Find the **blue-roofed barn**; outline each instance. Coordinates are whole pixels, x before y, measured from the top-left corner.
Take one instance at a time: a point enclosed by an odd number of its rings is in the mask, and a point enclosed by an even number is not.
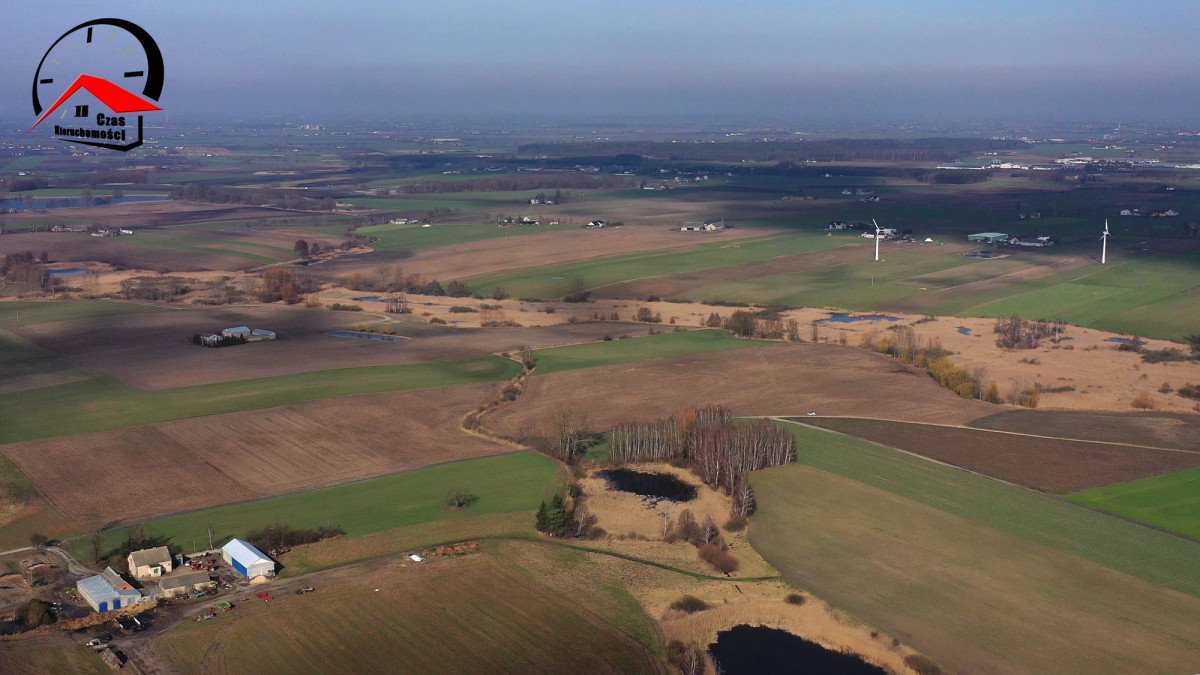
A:
[[[241,574],[252,579],[259,576],[273,576],[275,571],[275,563],[250,543],[235,538],[222,547],[222,556],[227,563]]]
[[[77,581],[77,589],[81,597],[97,612],[101,613],[134,605],[143,598],[142,593],[127,582],[109,566],[101,574]]]

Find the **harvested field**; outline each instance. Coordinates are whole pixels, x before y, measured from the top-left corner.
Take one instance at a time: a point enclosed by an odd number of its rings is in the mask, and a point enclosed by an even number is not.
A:
[[[492,353],[594,341],[606,335],[639,334],[648,330],[643,325],[609,323],[575,323],[532,328],[501,328],[465,331],[429,325],[418,319],[301,309],[278,305],[183,309],[130,316],[104,316],[23,326],[14,333],[68,360],[77,368],[112,376],[133,387],[152,389],[187,386],[336,368],[413,363],[469,357]],[[281,339],[207,350],[185,342],[195,332],[215,331],[237,325],[273,329]],[[386,328],[414,339],[395,344],[333,338],[327,333],[361,324]]]
[[[1200,449],[1200,416],[1185,414],[1147,413],[1125,413],[1035,410],[1009,410],[972,421],[969,426],[980,428],[1088,440],[1106,441],[1190,450]]]
[[[484,420],[491,430],[514,437],[549,434],[550,411],[562,407],[588,412],[590,429],[604,431],[621,421],[662,417],[689,406],[711,403],[726,403],[737,415],[788,415],[816,411],[823,415],[885,415],[909,421],[962,423],[1004,408],[958,397],[937,385],[927,374],[885,357],[854,348],[804,343],[659,359],[637,363],[556,373],[528,379],[524,393],[515,403],[503,406]]]
[[[1156,475],[1200,465],[1200,450],[1189,452],[1050,438],[937,425],[850,418],[802,418],[805,423],[885,445],[1045,492],[1064,493]]]
[[[311,595],[280,594],[270,603],[243,603],[236,611],[207,622],[181,623],[159,640],[158,647],[182,672],[227,671],[232,663],[253,672],[288,672],[300,664],[314,672],[477,672],[500,673],[557,672],[618,673],[665,673],[656,655],[663,647],[651,620],[618,584],[579,554],[539,548],[538,553],[579,569],[582,582],[537,575],[499,546],[488,545],[482,553],[455,558],[434,558],[418,565],[392,561],[335,578]]]
[[[449,387],[319,401],[257,411],[193,418],[110,432],[101,432],[1,446],[3,451],[60,508],[77,521],[93,525],[147,517],[316,487],[447,461],[505,452],[508,448],[459,431],[460,418],[496,392],[493,384]],[[137,487],[113,490],[134,480]]]
[[[41,347],[67,359],[77,368],[114,377],[133,387],[152,389],[188,386],[326,369],[425,362],[599,340],[605,335],[641,334],[648,330],[644,325],[607,323],[560,324],[538,328],[506,328],[463,330],[433,326],[418,319],[294,308],[281,305],[254,305],[196,309],[190,308],[130,316],[104,316],[23,326],[14,332]],[[237,325],[273,329],[281,339],[207,350],[185,342],[195,332],[215,331]],[[384,327],[414,339],[395,344],[333,338],[327,333],[361,324],[377,328]]]
[[[358,272],[371,279],[378,264],[392,262],[399,264],[405,272],[446,281],[511,270],[542,266],[618,254],[675,248],[686,248],[716,241],[729,241],[772,234],[774,230],[754,229],[740,229],[728,230],[712,237],[689,237],[675,229],[670,230],[665,227],[627,225],[620,228],[591,229],[577,228],[554,232],[538,233],[452,245],[420,251],[408,257],[399,252],[380,252],[339,260],[320,266],[318,273],[323,278],[346,278]]]
[[[47,673],[110,674],[111,672],[97,654],[81,644],[52,636],[47,638],[14,640],[0,642],[0,671],[10,675],[43,675]]]

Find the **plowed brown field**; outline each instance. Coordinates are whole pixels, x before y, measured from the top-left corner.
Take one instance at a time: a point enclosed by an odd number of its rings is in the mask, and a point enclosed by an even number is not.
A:
[[[441,462],[499,453],[508,448],[461,432],[459,425],[462,416],[495,394],[496,384],[458,386],[319,401],[265,410],[187,419],[110,432],[101,432],[0,446],[1,450],[66,514],[89,527],[322,486]]]
[[[1200,465],[1200,453],[1135,447],[1126,445],[1059,439],[963,428],[862,419],[805,418],[806,423],[886,445],[1042,491],[1064,493],[1141,478]]]

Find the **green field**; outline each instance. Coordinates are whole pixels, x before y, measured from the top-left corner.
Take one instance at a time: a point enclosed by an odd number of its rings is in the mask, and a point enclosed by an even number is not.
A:
[[[1077,493],[1070,496],[1071,501],[1176,532],[1200,541],[1200,469],[1191,469],[1123,483],[1101,487]]]
[[[588,288],[597,288],[616,283],[668,274],[748,264],[788,255],[796,255],[829,249],[862,242],[849,237],[830,237],[810,232],[798,232],[732,241],[721,241],[708,243],[684,250],[655,251],[596,258],[576,262],[473,277],[466,281],[473,291],[489,294],[494,287],[501,286],[514,297],[547,298],[559,297],[571,291],[576,279],[581,277]]]
[[[1127,334],[1176,340],[1200,330],[1200,253],[1167,256],[1121,255],[1104,266],[1097,265],[1028,282],[1017,287],[990,292],[933,307],[930,313],[969,316],[996,317],[1017,314],[1031,318],[1062,319],[1075,324]]]
[[[843,435],[792,424],[801,463],[878,488],[941,511],[1020,537],[1033,543],[1074,555],[1141,579],[1200,597],[1200,544],[1087,509],[1067,501]]]
[[[1159,586],[937,507],[955,506],[955,499],[973,500],[972,493],[949,497],[913,472],[886,473],[892,466],[877,466],[871,481],[860,481],[801,464],[764,470],[751,476],[758,508],[749,533],[754,547],[792,582],[856,617],[925,653],[953,672],[1006,672],[1084,673],[1113,672],[1192,672],[1200,661],[1200,599]],[[800,445],[801,458],[815,453],[809,444]],[[942,467],[920,459],[936,476]],[[836,461],[838,448],[826,447],[821,452],[835,454],[827,461]],[[1044,530],[1049,537],[1057,528],[1049,522]],[[1026,519],[1036,527],[1037,513]]]
[[[544,225],[536,226],[525,226],[517,225],[501,228],[494,224],[474,224],[440,223],[425,227],[418,225],[378,225],[359,228],[356,232],[360,235],[379,238],[379,241],[371,244],[373,249],[386,252],[403,251],[418,251],[474,241],[513,237],[542,232],[552,232],[579,226],[555,226]]]
[[[245,536],[248,532],[279,523],[295,528],[340,527],[349,539],[383,531],[439,521],[464,522],[491,514],[532,511],[559,487],[558,463],[542,455],[530,452],[518,453],[437,465],[309,491],[189,512],[150,520],[143,525],[149,538],[168,540],[190,551],[207,548],[208,528],[212,527],[214,544],[221,545],[230,538]],[[480,497],[476,503],[463,511],[449,511],[444,500],[449,491],[462,488]],[[105,532],[104,545],[110,549],[125,541],[128,527]],[[85,559],[91,559],[90,541],[83,537],[72,542],[71,551]],[[531,532],[533,521],[531,514],[527,522]]]
[[[660,358],[747,348],[775,344],[769,341],[737,338],[725,330],[710,329],[670,333],[661,333],[656,335],[534,350],[537,364],[534,374],[541,375],[566,370],[595,367]]]
[[[158,390],[138,390],[111,378],[100,378],[0,396],[0,443],[120,428],[181,418],[265,408],[327,398],[509,379],[519,371],[519,364],[499,356],[482,356],[448,361],[335,369],[244,380],[234,384],[222,383]]]
[[[21,301],[0,303],[0,328],[13,328],[21,325],[134,313],[171,311],[167,309],[148,305],[100,301],[35,302]]]
[[[527,544],[487,542],[483,552],[459,558],[359,570],[326,583],[317,580],[317,592],[302,596],[279,593],[270,603],[246,602],[208,622],[182,622],[157,641],[157,648],[180,672],[197,673],[232,670],[248,672],[313,672],[646,673],[664,673],[662,639],[656,625],[609,570],[580,553]]]

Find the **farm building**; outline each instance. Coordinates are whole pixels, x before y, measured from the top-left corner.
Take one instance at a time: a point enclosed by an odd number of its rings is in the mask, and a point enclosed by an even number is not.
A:
[[[142,593],[136,589],[122,578],[109,566],[99,575],[79,580],[76,584],[79,595],[97,612],[101,613],[134,605],[142,599]]]
[[[247,542],[235,538],[222,547],[222,556],[229,565],[248,578],[253,578],[261,576],[273,576],[275,568],[275,563],[252,545]]]
[[[1011,237],[1007,234],[995,232],[986,232],[968,235],[967,240],[971,242],[979,242],[993,244],[998,244],[1007,243]]]
[[[174,573],[163,577],[159,581],[160,597],[169,598],[187,595],[194,591],[208,590],[213,588],[217,585],[209,576],[208,572],[179,570]]]
[[[221,334],[226,337],[232,337],[237,336],[249,338],[252,332],[248,326],[240,326],[236,327],[228,328],[222,330]]]
[[[247,338],[251,341],[268,340],[278,339],[275,332],[270,330],[256,328],[251,331],[251,335]]]
[[[158,547],[131,552],[127,559],[129,573],[137,580],[141,580],[157,578],[172,571],[172,557],[165,545]]]

